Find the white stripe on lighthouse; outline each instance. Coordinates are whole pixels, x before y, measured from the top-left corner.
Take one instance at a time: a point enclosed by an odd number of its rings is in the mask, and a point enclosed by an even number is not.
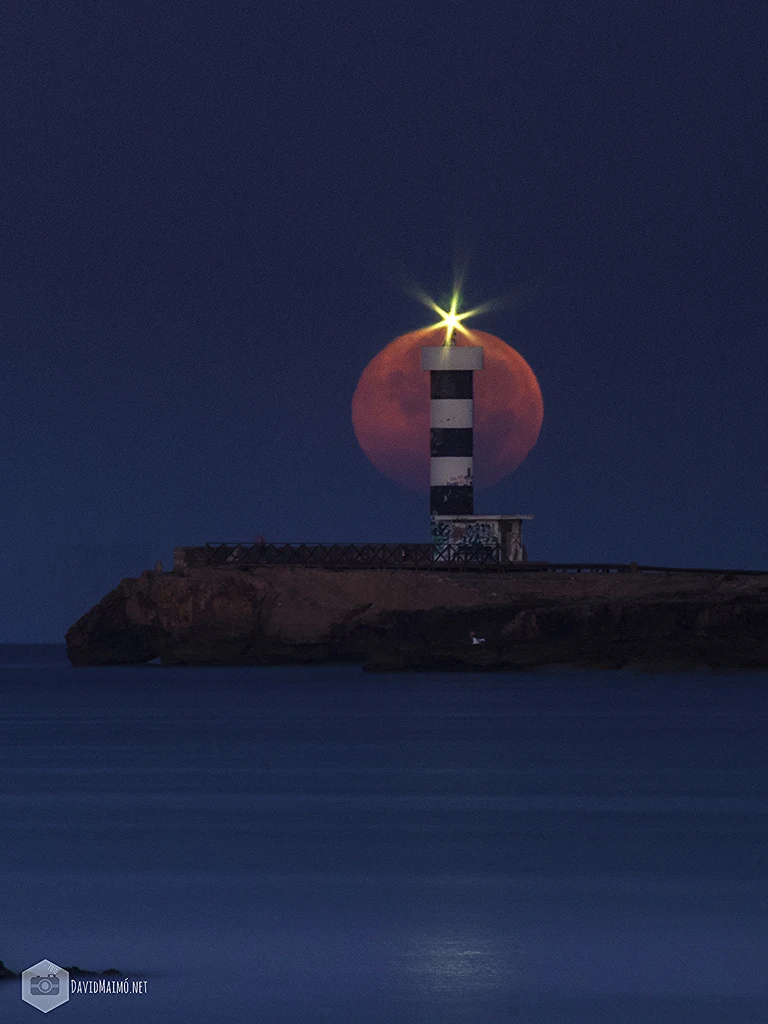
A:
[[[438,428],[473,428],[473,399],[431,399],[430,412],[431,427]]]
[[[421,348],[421,361],[422,369],[434,371],[471,371],[483,369],[483,346],[469,346],[441,345]]]
[[[430,486],[472,486],[472,478],[473,458],[469,457],[433,457],[430,461]]]

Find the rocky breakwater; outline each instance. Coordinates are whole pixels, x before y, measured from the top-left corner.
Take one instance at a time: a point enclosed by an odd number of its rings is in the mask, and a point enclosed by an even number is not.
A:
[[[213,665],[351,662],[373,669],[443,668],[472,669],[520,669],[549,664],[571,664],[598,667],[646,666],[656,668],[699,667],[768,668],[768,575],[657,573],[570,574],[549,572],[474,573],[368,569],[337,571],[313,568],[272,566],[244,570],[232,568],[194,568],[168,573],[147,571],[136,579],[125,579],[69,629],[65,640],[72,665],[138,664],[159,658],[164,665]],[[484,645],[471,646],[469,630],[485,638]]]
[[[77,966],[69,966],[60,969],[68,972],[70,976],[79,977],[92,977],[117,978],[122,976],[120,971],[113,968],[108,969],[100,972],[84,969]],[[4,962],[0,959],[0,982],[5,981],[13,981],[21,978],[21,974],[10,969],[5,966]]]

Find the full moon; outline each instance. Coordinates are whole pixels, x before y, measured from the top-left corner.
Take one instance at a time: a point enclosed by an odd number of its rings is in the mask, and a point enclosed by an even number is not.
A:
[[[445,328],[432,327],[402,335],[390,343],[367,364],[359,380],[352,401],[352,422],[358,442],[368,458],[379,471],[406,487],[421,491],[429,490],[430,436],[430,396],[429,373],[421,369],[420,347],[443,344]],[[517,469],[536,443],[543,421],[543,402],[538,382],[530,366],[518,352],[498,337],[478,330],[468,330],[468,336],[457,333],[454,344],[482,345],[484,352],[484,369],[474,373],[474,479],[476,487],[489,487]]]

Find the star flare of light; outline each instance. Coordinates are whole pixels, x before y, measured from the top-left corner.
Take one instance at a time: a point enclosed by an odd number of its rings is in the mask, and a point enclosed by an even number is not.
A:
[[[490,304],[485,304],[470,310],[459,312],[461,301],[461,283],[458,281],[454,283],[448,310],[443,308],[422,291],[416,292],[416,297],[426,306],[435,312],[442,318],[438,323],[431,325],[431,329],[446,328],[446,336],[443,344],[449,346],[453,344],[453,336],[458,331],[471,339],[471,334],[464,324],[464,321],[485,311],[490,308]]]

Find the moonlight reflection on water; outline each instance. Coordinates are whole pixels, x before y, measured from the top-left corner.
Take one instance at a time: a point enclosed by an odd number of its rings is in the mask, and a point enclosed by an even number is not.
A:
[[[509,948],[503,949],[492,941],[474,936],[464,936],[460,938],[447,937],[416,940],[407,949],[403,956],[404,965],[416,982],[427,992],[461,995],[481,990],[485,991],[495,988],[506,990],[515,977],[511,962],[514,954]]]

